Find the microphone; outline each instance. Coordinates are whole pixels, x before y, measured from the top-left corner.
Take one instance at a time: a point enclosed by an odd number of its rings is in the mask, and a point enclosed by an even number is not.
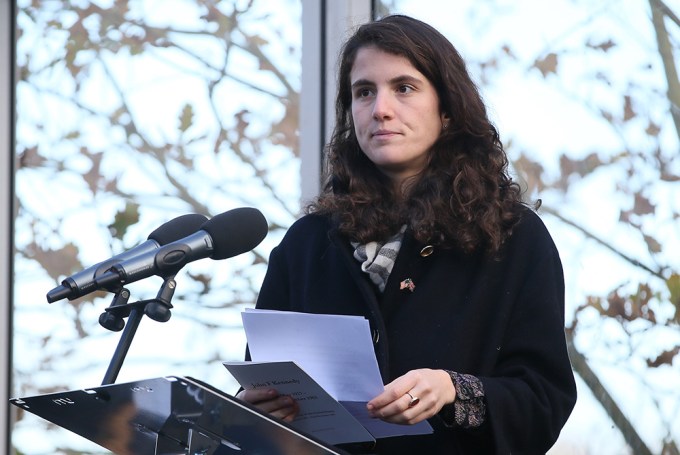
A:
[[[261,243],[268,231],[268,222],[258,209],[244,207],[231,210],[216,216],[204,223],[198,231],[182,239],[163,246],[157,250],[150,251],[112,265],[109,270],[95,279],[97,288],[113,291],[124,285],[155,275],[165,278],[175,274],[187,263],[209,257],[216,260],[229,258],[251,250]]]
[[[63,280],[61,284],[47,293],[47,302],[51,303],[66,298],[70,300],[86,295],[99,289],[95,282],[95,278],[108,270],[115,264],[158,249],[162,246],[182,238],[197,231],[206,221],[208,217],[198,214],[188,214],[180,216],[161,225],[149,235],[147,240],[134,248],[114,256],[77,273]]]

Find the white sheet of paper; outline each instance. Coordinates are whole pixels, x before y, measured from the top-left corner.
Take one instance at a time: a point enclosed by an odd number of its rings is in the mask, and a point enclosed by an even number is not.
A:
[[[294,362],[332,397],[343,404],[348,411],[375,437],[383,437],[432,433],[433,429],[426,420],[414,425],[401,425],[388,423],[368,416],[366,403],[382,392],[384,388],[375,355],[368,321],[362,316],[316,314],[269,310],[248,309],[241,313],[252,362]]]
[[[378,395],[384,389],[373,347],[368,321],[364,317],[356,316],[315,314],[267,310],[249,309],[241,314],[252,360],[257,362],[272,361],[294,361],[302,368],[333,397],[339,401],[351,401],[366,402]]]

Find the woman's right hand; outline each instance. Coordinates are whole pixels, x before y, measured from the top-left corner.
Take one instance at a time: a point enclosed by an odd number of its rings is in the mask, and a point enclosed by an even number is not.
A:
[[[288,422],[292,422],[299,412],[299,405],[293,398],[287,395],[281,395],[274,389],[252,389],[248,390],[243,390],[238,393],[236,397],[253,405],[262,411]]]

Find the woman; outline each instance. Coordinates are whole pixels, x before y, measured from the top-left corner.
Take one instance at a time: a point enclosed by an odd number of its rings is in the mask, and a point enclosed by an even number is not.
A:
[[[519,186],[508,177],[508,161],[497,132],[488,119],[484,105],[462,59],[450,42],[429,25],[408,17],[395,15],[361,26],[345,44],[340,61],[335,128],[328,150],[328,178],[323,192],[273,251],[256,307],[316,313],[363,315],[371,322],[376,354],[386,386],[384,392],[367,403],[371,415],[393,423],[412,424],[429,418],[433,435],[379,439],[375,454],[545,453],[555,442],[574,405],[577,396],[564,338],[564,283],[560,259],[552,239],[537,215],[521,201]],[[271,390],[249,390],[239,396],[278,417],[292,421],[298,409],[295,401]]]

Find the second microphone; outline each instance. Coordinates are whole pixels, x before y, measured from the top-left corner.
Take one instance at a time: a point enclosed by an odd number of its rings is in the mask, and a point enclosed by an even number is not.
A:
[[[164,278],[174,275],[188,263],[205,258],[220,260],[235,256],[252,250],[266,237],[268,230],[268,223],[260,211],[253,208],[244,207],[231,210],[216,216],[205,222],[197,232],[182,239],[165,245],[158,249],[114,265],[105,273],[95,279],[98,288],[114,291],[127,284],[155,275]]]

